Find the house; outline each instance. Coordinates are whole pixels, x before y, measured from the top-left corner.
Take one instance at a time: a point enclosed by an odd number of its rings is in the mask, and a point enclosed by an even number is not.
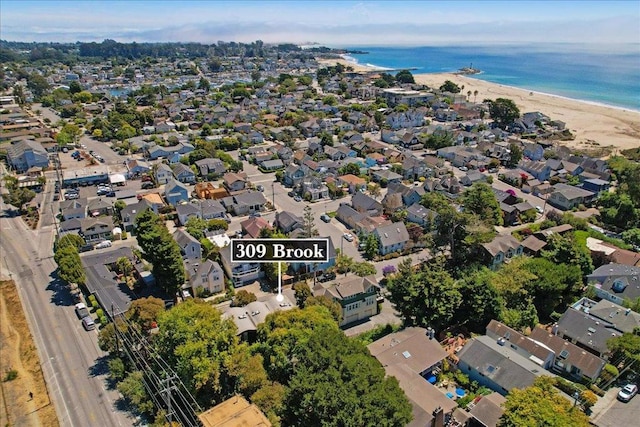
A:
[[[195,174],[192,169],[188,166],[181,163],[179,163],[174,166],[173,170],[173,174],[176,180],[180,182],[190,184],[195,182],[196,178]]]
[[[220,249],[220,257],[222,265],[227,277],[230,279],[234,287],[241,287],[261,279],[264,275],[260,263],[253,262],[231,262],[231,249],[230,245]]]
[[[93,217],[100,216],[112,216],[114,211],[113,207],[113,203],[109,200],[105,200],[100,197],[96,198],[89,199],[86,206],[87,210],[87,214]]]
[[[230,209],[235,215],[240,216],[260,212],[265,210],[265,205],[267,202],[262,192],[254,191],[241,193],[221,200],[223,204],[228,210]]]
[[[180,248],[181,254],[184,259],[198,260],[202,258],[202,247],[199,241],[189,234],[186,230],[178,229],[173,235],[174,240],[177,242]]]
[[[377,228],[374,232],[380,243],[379,252],[382,256],[390,253],[403,251],[410,239],[409,234],[403,222],[396,222]]]
[[[543,159],[544,155],[544,149],[542,145],[534,143],[523,143],[523,157],[527,158],[534,161],[539,161]]]
[[[187,187],[182,183],[172,178],[166,185],[164,191],[164,196],[168,204],[175,206],[181,203],[189,200],[189,191]]]
[[[71,219],[79,219],[86,218],[87,214],[87,201],[86,197],[81,199],[71,200],[65,200],[60,202],[60,210],[63,220],[67,221]]]
[[[410,206],[406,209],[407,213],[406,220],[420,225],[426,227],[433,228],[438,215],[436,212],[416,203]]]
[[[139,176],[150,171],[151,167],[148,162],[142,160],[134,159],[127,162],[128,178]]]
[[[371,197],[360,192],[356,192],[352,197],[351,204],[354,209],[359,212],[371,216],[377,216],[383,214],[383,208],[381,203]]]
[[[364,179],[359,177],[352,174],[348,174],[337,177],[338,184],[344,187],[348,188],[348,192],[351,194],[354,194],[362,189],[366,189],[367,181]]]
[[[179,222],[182,226],[186,225],[188,220],[193,217],[198,218],[202,218],[201,209],[198,203],[193,202],[189,203],[178,204],[176,207],[176,212]]]
[[[565,373],[574,377],[578,380],[585,380],[591,382],[595,382],[600,375],[606,363],[605,360],[583,349],[540,327],[534,327],[529,338],[544,345],[553,350],[555,355],[554,362],[551,368],[556,373]]]
[[[269,158],[268,160],[265,160],[259,163],[261,169],[265,170],[266,171],[275,171],[281,169],[283,169],[285,166],[282,160],[280,159],[273,159]]]
[[[596,178],[591,179],[584,179],[582,187],[585,190],[590,191],[597,194],[601,193],[605,193],[609,191],[610,186],[610,182],[602,179]]]
[[[640,267],[618,264],[605,264],[595,270],[587,276],[587,281],[595,290],[598,297],[611,302],[622,305],[625,300],[630,300],[634,301],[640,297]]]
[[[120,211],[120,215],[124,231],[131,232],[135,225],[135,220],[138,215],[143,212],[147,209],[151,209],[154,213],[158,214],[158,210],[163,204],[155,204],[148,200],[143,198],[139,202],[134,204],[128,205]]]
[[[491,320],[486,329],[486,335],[498,341],[499,344],[509,348],[515,352],[539,365],[544,369],[550,370],[554,362],[555,354],[552,349],[528,337],[496,320]]]
[[[520,168],[529,173],[536,179],[542,182],[548,180],[551,176],[551,168],[543,162],[528,160],[522,160],[519,164]]]
[[[88,243],[98,242],[104,240],[110,240],[112,237],[112,232],[114,228],[113,218],[109,217],[100,217],[96,218],[86,218],[80,219],[80,234],[85,240]]]
[[[224,273],[223,269],[217,262],[207,259],[199,264],[194,264],[196,268],[195,272],[189,276],[188,283],[194,295],[195,295],[198,288],[201,287],[209,293],[212,294],[217,294],[225,291]]]
[[[214,158],[207,158],[196,161],[195,164],[199,171],[200,176],[205,177],[209,175],[220,176],[224,174],[227,170],[225,164],[220,159]]]
[[[159,185],[163,185],[168,183],[173,177],[173,171],[170,166],[164,163],[160,163],[157,167],[155,175],[156,181]]]
[[[476,381],[480,384],[504,396],[511,390],[515,388],[522,389],[531,386],[536,378],[544,375],[555,376],[536,363],[517,353],[502,341],[483,335],[472,339],[467,342],[457,355],[458,359],[457,366],[460,371],[469,376],[471,381]]]
[[[316,177],[308,177],[303,180],[302,185],[302,192],[306,200],[315,201],[325,199],[329,197],[329,192],[328,188],[324,182],[320,178]]]
[[[293,262],[289,265],[292,271],[301,273],[304,272],[319,272],[324,271],[334,266],[336,262],[337,253],[331,238],[326,236],[321,236],[316,238],[324,239],[322,238],[328,239],[328,261],[320,263],[308,262]]]
[[[534,256],[538,256],[541,250],[546,246],[546,242],[537,238],[536,236],[530,235],[525,239],[521,242],[523,247],[523,252],[528,255]]]
[[[363,219],[365,215],[359,212],[354,209],[349,205],[345,203],[341,203],[336,213],[336,218],[350,228],[355,228],[357,223]]]
[[[383,209],[385,214],[392,214],[398,210],[402,209],[406,205],[403,203],[402,194],[400,193],[393,193],[389,191],[385,195],[382,200]]]
[[[466,175],[460,178],[460,183],[465,186],[471,186],[476,183],[482,182],[486,182],[488,176],[476,170],[471,170],[466,173]]]
[[[558,234],[562,235],[574,229],[570,224],[562,224],[557,226],[551,227],[534,233],[535,237],[546,242],[552,234]]]
[[[595,193],[587,190],[569,185],[559,183],[554,186],[554,190],[550,195],[548,199],[549,203],[558,208],[564,210],[569,210],[576,208],[580,205],[586,205],[590,203],[595,196]]]
[[[203,199],[220,199],[230,196],[226,188],[222,186],[217,188],[213,186],[212,182],[200,182],[195,184],[194,190],[198,198]]]
[[[241,222],[241,228],[244,234],[251,238],[259,238],[262,230],[266,228],[267,229],[272,229],[271,225],[264,219],[261,217],[251,217]]]
[[[44,147],[38,142],[28,139],[24,139],[7,147],[7,161],[12,169],[19,173],[24,172],[33,167],[44,168],[49,167],[49,159],[48,154]]]
[[[455,401],[449,398],[431,382],[435,375],[440,369],[447,354],[435,339],[431,338],[427,329],[416,327],[410,327],[388,335],[368,345],[369,352],[379,361],[384,368],[387,375],[395,377],[411,404],[413,419],[407,426],[412,427],[439,426],[444,425],[444,418],[450,416],[452,412],[457,406]],[[435,419],[442,419],[442,423],[438,423]]]
[[[236,395],[213,407],[198,415],[199,423],[205,427],[222,427],[241,426],[272,427],[271,423],[262,411],[254,404],[249,403],[243,396]]]
[[[303,228],[304,222],[302,218],[298,216],[291,212],[286,211],[276,212],[274,226],[286,234],[290,233],[295,230]]]
[[[248,181],[246,173],[237,173],[229,172],[223,175],[223,183],[225,187],[230,192],[236,192],[240,191],[245,190],[247,185]]]
[[[605,357],[609,354],[609,350],[607,346],[607,341],[612,338],[622,335],[622,331],[617,330],[614,325],[608,322],[604,322],[600,319],[589,315],[590,308],[590,304],[584,305],[581,304],[577,309],[573,307],[569,307],[552,328],[553,333],[583,349],[599,357]]]
[[[304,179],[308,172],[307,166],[290,164],[285,169],[283,177],[283,184],[289,187],[293,187],[301,183],[303,179]]]
[[[397,193],[401,194],[402,199],[402,203],[406,206],[410,206],[420,201],[425,192],[424,186],[412,185],[414,186],[407,186],[401,183],[394,182],[389,184],[387,188],[387,195],[390,194]]]
[[[521,243],[511,235],[497,235],[492,241],[481,245],[482,246],[489,261],[489,268],[494,270],[504,262],[508,262],[513,256],[520,256],[523,252],[523,247]]]
[[[426,163],[414,157],[406,157],[402,164],[402,174],[404,179],[414,181],[421,177],[427,176],[428,169]]]
[[[385,183],[385,184],[397,182],[397,183],[401,182],[403,178],[402,175],[396,173],[388,169],[384,169],[374,170],[374,168],[370,168],[370,174],[372,178],[375,182]]]
[[[367,319],[377,313],[377,305],[376,298],[380,289],[374,275],[364,277],[352,276],[342,279],[336,284],[332,285],[327,288],[321,287],[314,290],[314,296],[325,296],[339,303],[342,309],[342,319],[340,326],[347,325],[362,320]]]
[[[237,329],[236,333],[242,341],[253,343],[256,339],[256,333],[259,325],[264,322],[268,315],[276,312],[291,309],[295,307],[293,295],[283,291],[282,295],[283,299],[279,302],[276,295],[270,295],[265,297],[261,297],[258,301],[254,301],[243,307],[229,307],[223,308],[223,318],[232,320],[235,324]],[[233,427],[237,425],[233,423]]]

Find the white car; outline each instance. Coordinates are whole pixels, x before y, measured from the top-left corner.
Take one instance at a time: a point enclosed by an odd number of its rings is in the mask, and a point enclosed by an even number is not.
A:
[[[536,211],[540,214],[543,214],[544,212],[543,208],[539,206],[535,206]]]
[[[343,238],[348,241],[351,242],[354,240],[354,236],[353,235],[349,233],[345,233],[344,235],[343,233]]]
[[[99,243],[94,247],[97,249],[103,249],[108,248],[112,246],[112,242],[107,240],[106,240]]]
[[[619,400],[623,402],[627,402],[631,400],[637,393],[638,391],[638,387],[634,384],[627,384],[620,390],[617,396]]]

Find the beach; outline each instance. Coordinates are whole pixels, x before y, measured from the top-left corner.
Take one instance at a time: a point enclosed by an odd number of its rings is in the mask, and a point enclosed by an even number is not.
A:
[[[439,88],[447,79],[464,88],[463,93],[471,92],[470,101],[476,100],[480,102],[485,99],[507,98],[514,101],[522,113],[538,111],[550,117],[551,120],[559,120],[566,123],[566,127],[575,136],[574,140],[561,142],[572,148],[585,150],[609,147],[609,151],[614,154],[619,150],[640,147],[640,112],[561,97],[484,81],[469,75],[459,75],[451,73],[441,73],[439,74],[414,74],[415,82],[433,88]],[[351,66],[356,72],[369,72],[378,70],[342,59],[318,60],[325,65],[333,65],[339,62],[346,66]],[[477,98],[472,94],[477,90]]]

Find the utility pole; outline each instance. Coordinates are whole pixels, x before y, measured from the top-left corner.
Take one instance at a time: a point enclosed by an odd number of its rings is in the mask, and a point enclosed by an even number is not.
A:
[[[173,373],[172,375],[161,381],[161,384],[165,387],[159,392],[164,395],[165,402],[167,406],[167,420],[169,423],[169,425],[172,425],[173,412],[171,396],[171,390],[176,391],[176,387],[173,383],[173,381],[177,380],[177,376]],[[164,386],[165,383],[168,386]]]
[[[60,232],[59,230],[57,221],[56,216],[53,210],[53,205],[50,205],[51,213],[53,218],[53,222],[56,230],[56,240],[59,240],[60,236]]]

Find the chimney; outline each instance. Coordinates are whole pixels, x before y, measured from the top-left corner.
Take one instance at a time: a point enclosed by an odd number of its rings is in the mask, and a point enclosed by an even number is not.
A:
[[[444,427],[444,412],[442,408],[443,407],[437,407],[433,412],[432,414],[434,418],[432,426],[435,427]]]

